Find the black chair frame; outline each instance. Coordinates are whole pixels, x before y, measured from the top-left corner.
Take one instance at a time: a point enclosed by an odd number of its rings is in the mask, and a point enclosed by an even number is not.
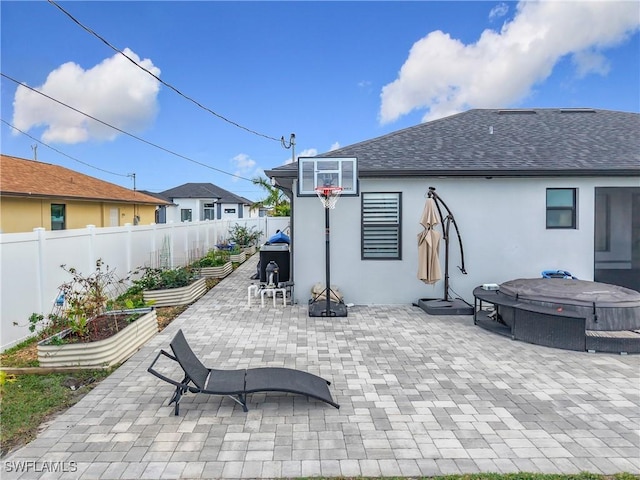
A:
[[[227,396],[243,407],[244,412],[248,412],[247,401],[247,394],[262,392],[278,392],[299,394],[322,401],[339,409],[339,404],[333,401],[329,388],[330,382],[318,376],[299,370],[287,368],[271,367],[231,370],[218,370],[205,367],[196,356],[187,342],[181,329],[170,343],[173,354],[161,349],[146,371],[176,387],[168,405],[175,404],[175,416],[179,415],[179,406],[182,396],[188,392]],[[184,378],[180,381],[170,378],[156,370],[155,366],[162,355],[178,363],[184,372]]]

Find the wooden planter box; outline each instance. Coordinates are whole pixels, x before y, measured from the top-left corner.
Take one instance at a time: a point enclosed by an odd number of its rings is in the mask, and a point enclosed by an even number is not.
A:
[[[177,288],[156,290],[143,290],[143,297],[145,302],[153,302],[154,307],[176,306],[189,304],[193,302],[203,295],[206,291],[206,278],[202,277],[189,285]]]
[[[230,254],[230,261],[232,262],[239,263],[243,263],[246,259],[246,253],[243,251],[237,254]]]
[[[156,309],[148,309],[148,312],[111,337],[106,339],[93,342],[56,345],[50,345],[50,338],[39,342],[37,346],[39,363],[40,367],[64,367],[77,366],[98,368],[109,367],[122,362],[131,357],[138,349],[158,332]],[[65,330],[55,336],[62,338],[69,334],[71,330]]]
[[[201,267],[200,272],[204,277],[223,278],[230,274],[233,270],[232,262],[230,261],[221,266],[211,267]]]

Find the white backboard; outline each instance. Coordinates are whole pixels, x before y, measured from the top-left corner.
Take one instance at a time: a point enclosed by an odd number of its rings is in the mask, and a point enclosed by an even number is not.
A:
[[[356,196],[359,194],[358,187],[358,178],[357,159],[354,157],[298,157],[298,196],[316,196],[315,188],[325,186],[334,186],[343,187],[342,196]]]

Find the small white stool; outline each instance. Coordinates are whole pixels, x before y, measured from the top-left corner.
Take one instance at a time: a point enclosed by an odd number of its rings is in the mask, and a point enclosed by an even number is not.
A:
[[[259,290],[260,290],[258,285],[250,285],[248,288],[248,305],[250,308],[251,304],[251,300],[252,296],[257,298],[258,294]]]
[[[283,302],[283,306],[286,306],[286,288],[277,288],[267,287],[260,290],[261,302],[261,306],[264,307],[264,295],[269,292],[273,297],[273,306],[276,307],[276,300],[278,292],[282,293]]]

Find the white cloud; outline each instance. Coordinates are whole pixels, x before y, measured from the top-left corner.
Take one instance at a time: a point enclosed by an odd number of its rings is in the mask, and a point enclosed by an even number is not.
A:
[[[340,144],[339,142],[335,142],[331,145],[330,150],[331,151],[333,151],[339,149],[341,145]]]
[[[433,31],[413,45],[397,79],[382,88],[379,118],[382,124],[391,122],[416,109],[427,109],[423,122],[473,108],[495,108],[506,107],[519,101],[528,95],[534,85],[541,83],[551,74],[554,66],[563,56],[572,55],[578,76],[593,72],[606,74],[608,66],[601,51],[625,41],[640,25],[637,2],[613,1],[524,1],[519,3],[514,19],[505,23],[500,31],[485,30],[476,43],[466,45],[441,31]]]
[[[312,148],[310,149],[306,149],[296,154],[296,159],[297,161],[297,157],[312,157],[318,155],[318,153],[317,149]],[[293,159],[290,157],[283,162],[284,164],[288,164],[293,163]]]
[[[241,153],[232,158],[231,162],[235,171],[234,170],[234,175],[246,178],[252,178],[258,176],[263,176],[264,174],[263,170],[257,166],[257,162],[251,159],[249,155]],[[234,177],[234,181],[240,180],[236,177]]]
[[[508,13],[509,7],[506,3],[501,3],[492,8],[492,9],[489,14],[489,19],[494,20],[492,19],[503,17]]]
[[[160,85],[158,81],[134,65],[120,54],[116,54],[87,70],[72,62],[66,63],[49,73],[44,84],[34,89],[107,123],[126,131],[139,131],[149,125],[158,111],[157,98]],[[19,86],[15,93],[13,123],[16,127],[26,131],[36,126],[46,126],[41,138],[44,142],[53,142],[73,144],[90,140],[112,140],[120,133],[22,86]],[[131,50],[125,48],[124,53],[145,68],[159,77],[161,71],[148,59],[142,60]]]
[[[590,73],[596,73],[604,76],[608,74],[611,66],[605,56],[598,52],[594,51],[581,51],[583,52],[578,52],[572,56],[572,62],[575,66],[578,78],[582,78],[586,76]]]

